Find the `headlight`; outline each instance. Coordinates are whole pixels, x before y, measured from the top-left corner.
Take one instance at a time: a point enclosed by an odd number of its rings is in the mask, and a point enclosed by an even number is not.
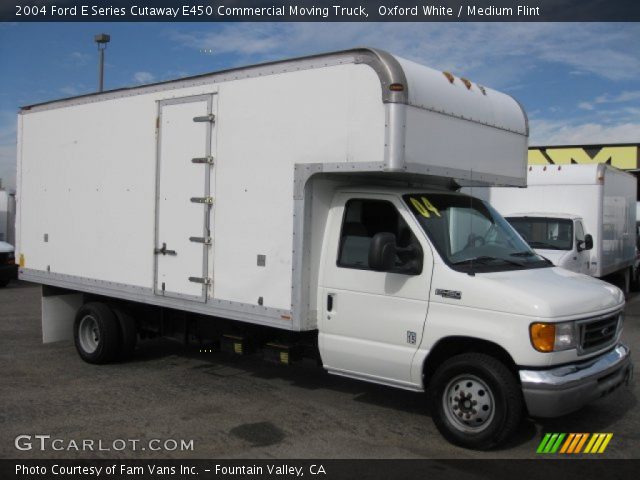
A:
[[[577,344],[577,331],[575,322],[565,322],[563,323],[534,323],[530,325],[530,337],[532,345],[537,351],[544,352],[548,352],[566,350],[576,348]]]

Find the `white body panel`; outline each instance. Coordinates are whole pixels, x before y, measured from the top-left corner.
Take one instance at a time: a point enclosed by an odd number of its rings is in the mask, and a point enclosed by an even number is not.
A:
[[[458,80],[451,84],[441,73],[375,50],[355,50],[252,67],[27,107],[19,115],[18,141],[18,255],[23,259],[20,276],[31,281],[294,330],[317,329],[316,297],[323,231],[334,187],[353,178],[336,174],[376,174],[379,181],[428,182],[432,180],[523,185],[527,132],[526,116],[516,101],[491,89],[465,88]],[[210,146],[215,161],[209,178],[212,207],[186,203],[189,198],[204,195],[203,165],[193,165],[190,158],[202,155],[202,131],[192,130],[187,118],[196,114],[196,104],[179,103],[195,96],[213,97],[215,119]],[[189,244],[189,237],[202,235],[208,221],[213,245]],[[168,112],[175,110],[178,124],[175,135],[166,123]],[[210,276],[211,285],[205,287],[189,281],[189,277]],[[398,81],[410,92],[390,92],[389,85]],[[153,255],[164,244],[178,255]],[[465,163],[473,151],[474,165]],[[443,101],[452,107],[441,112]],[[207,211],[200,222],[198,211]]]
[[[607,165],[568,165],[544,167],[534,166],[529,167],[528,188],[490,187],[471,187],[463,189],[467,193],[486,200],[505,217],[545,217],[566,219],[583,224],[585,233],[593,236],[593,250],[578,252],[574,240],[572,249],[568,251],[537,249],[539,253],[547,257],[557,265],[574,271],[600,277],[625,269],[633,264],[635,257],[635,215],[637,182],[635,177]]]

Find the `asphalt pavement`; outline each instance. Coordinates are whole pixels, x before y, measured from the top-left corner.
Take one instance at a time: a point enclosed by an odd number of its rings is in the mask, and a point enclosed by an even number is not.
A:
[[[449,445],[438,433],[429,416],[424,395],[328,375],[311,361],[289,367],[268,364],[257,358],[232,356],[222,353],[206,353],[161,339],[140,344],[132,361],[100,366],[86,364],[79,358],[71,341],[42,345],[40,318],[40,287],[16,281],[0,291],[0,458],[417,458],[532,458],[545,432],[610,432],[614,435],[604,455],[608,458],[640,458],[640,419],[638,373],[633,384],[570,415],[552,420],[523,422],[515,438],[505,446],[489,452],[476,452]],[[631,348],[637,371],[640,354],[640,294],[628,301],[623,339]]]

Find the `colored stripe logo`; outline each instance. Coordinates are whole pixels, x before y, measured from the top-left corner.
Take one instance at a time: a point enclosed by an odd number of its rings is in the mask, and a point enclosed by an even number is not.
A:
[[[604,453],[613,436],[613,433],[546,433],[535,452],[539,454],[600,454]]]

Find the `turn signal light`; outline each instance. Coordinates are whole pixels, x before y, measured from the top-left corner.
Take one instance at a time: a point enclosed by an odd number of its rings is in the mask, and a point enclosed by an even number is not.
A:
[[[533,323],[530,327],[530,336],[533,347],[540,352],[550,352],[554,350],[555,338],[555,324]]]

